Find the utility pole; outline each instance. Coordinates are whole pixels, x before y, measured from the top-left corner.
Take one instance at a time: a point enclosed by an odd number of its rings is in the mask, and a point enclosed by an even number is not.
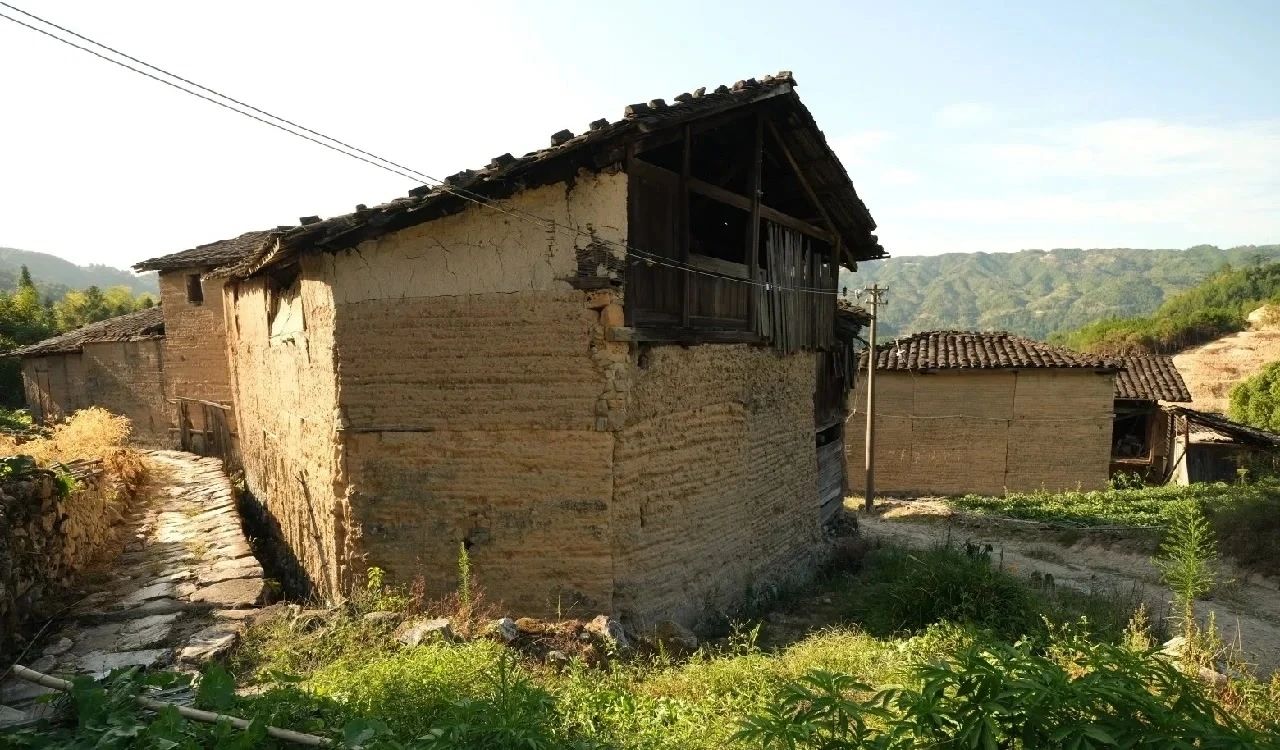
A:
[[[871,318],[869,342],[867,376],[867,416],[865,442],[865,508],[869,513],[874,507],[875,488],[874,475],[875,421],[875,382],[878,309],[883,300],[883,296],[887,290],[874,284],[863,291],[870,297],[870,312]]]

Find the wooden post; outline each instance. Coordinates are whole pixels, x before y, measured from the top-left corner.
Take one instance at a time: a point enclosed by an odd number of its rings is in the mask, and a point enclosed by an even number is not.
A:
[[[878,309],[884,289],[874,285],[866,290],[870,297],[870,313],[871,317],[868,358],[867,383],[867,417],[865,447],[865,509],[869,512],[874,509],[875,486],[874,477],[875,419],[876,410],[875,399],[875,382]]]
[[[681,165],[679,180],[680,207],[679,214],[678,256],[682,267],[680,274],[681,315],[681,327],[686,329],[690,327],[691,307],[691,297],[695,286],[687,268],[689,261],[691,233],[690,207],[691,143],[692,135],[690,126],[686,124],[683,129]]]
[[[762,157],[764,133],[764,121],[762,116],[757,113],[755,122],[756,126],[750,177],[750,191],[751,205],[745,257],[749,272],[749,278],[753,283],[759,280],[760,214],[762,182]],[[751,330],[762,335],[768,334],[757,322],[758,314],[757,305],[763,303],[762,295],[757,294],[758,287],[752,283],[748,295],[748,318]]]

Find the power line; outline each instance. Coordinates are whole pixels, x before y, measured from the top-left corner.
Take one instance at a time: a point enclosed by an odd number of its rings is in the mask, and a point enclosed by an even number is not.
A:
[[[510,206],[505,208],[489,197],[449,185],[445,181],[354,146],[338,139],[269,112],[173,73],[10,4],[0,0],[2,6],[172,79],[166,79],[3,13],[0,17],[103,60],[281,131],[399,176],[419,182],[435,183],[440,190],[481,206],[542,226],[568,231],[576,237],[586,237],[591,241],[622,249],[625,255],[634,256],[632,261],[667,267],[676,270],[772,290],[838,296],[838,290],[814,287],[790,287],[767,282],[761,282],[697,268],[680,261],[645,251],[625,243],[600,238],[575,226],[571,226]],[[178,81],[199,90],[187,88],[173,81]]]

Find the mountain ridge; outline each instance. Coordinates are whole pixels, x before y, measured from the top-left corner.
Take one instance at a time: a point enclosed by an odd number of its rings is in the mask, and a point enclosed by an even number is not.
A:
[[[42,295],[60,299],[68,290],[76,290],[94,286],[105,289],[115,286],[128,286],[134,294],[150,293],[158,297],[158,281],[155,273],[136,274],[131,271],[103,264],[79,265],[53,254],[0,246],[0,291],[11,291],[17,288],[21,266],[27,266]]]
[[[1010,253],[948,253],[931,256],[904,256],[861,263],[856,274],[841,273],[841,286],[852,290],[873,283],[886,287],[888,303],[881,309],[880,335],[886,338],[927,329],[1002,330],[1042,340],[1101,319],[1145,315],[1155,310],[1166,298],[1192,287],[1225,266],[1241,266],[1280,259],[1280,244],[1238,246],[1224,249],[1203,244],[1180,250],[1128,248],[1026,250]]]

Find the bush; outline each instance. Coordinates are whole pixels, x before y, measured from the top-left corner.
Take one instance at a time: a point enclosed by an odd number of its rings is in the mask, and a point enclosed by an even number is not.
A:
[[[990,549],[968,544],[961,548],[949,545],[922,551],[910,551],[894,548],[876,549],[868,557],[866,578],[855,591],[851,614],[873,634],[886,635],[901,632],[917,632],[932,624],[946,621],[988,629],[1011,639],[1041,630],[1038,604],[1028,587],[1014,577],[994,567],[990,558]]]
[[[129,418],[113,414],[99,407],[91,407],[74,413],[62,422],[55,425],[49,435],[27,440],[0,433],[0,454],[20,454],[32,456],[40,466],[50,468],[78,460],[102,459],[107,473],[130,490],[139,485],[145,474],[145,466],[137,452],[127,447],[132,428]]]
[[[1280,432],[1280,361],[1268,365],[1256,374],[1234,386],[1229,393],[1229,408],[1231,418],[1242,423],[1273,432]]]
[[[1135,652],[1120,646],[1090,644],[1069,639],[1055,644],[1052,656],[1038,653],[1026,644],[979,643],[945,660],[913,669],[912,686],[886,689],[865,700],[855,698],[869,687],[848,675],[817,671],[783,687],[765,709],[746,720],[737,738],[765,748],[840,750],[858,748],[905,750],[922,747],[965,748],[1036,748],[1165,747],[1280,748],[1274,733],[1256,731],[1220,709],[1203,685],[1182,674],[1175,665],[1152,652]]]

